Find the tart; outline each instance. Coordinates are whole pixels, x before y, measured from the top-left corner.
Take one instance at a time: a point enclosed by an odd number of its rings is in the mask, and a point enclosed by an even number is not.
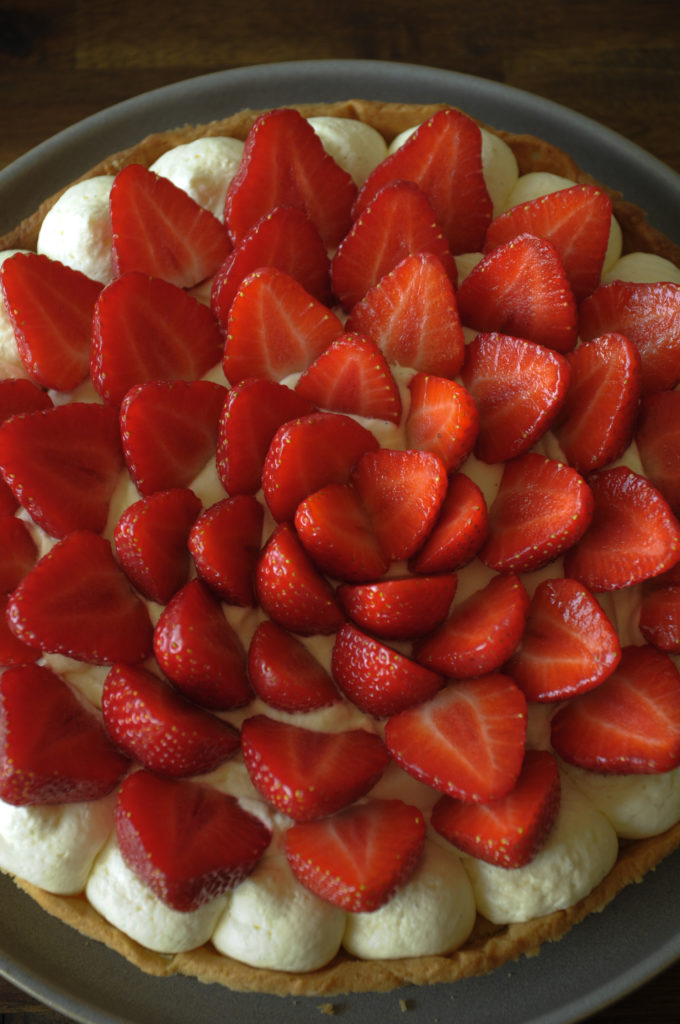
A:
[[[2,292],[17,351],[8,348],[4,423],[0,428],[6,621],[3,645],[0,863],[45,909],[154,974],[184,973],[241,990],[309,994],[384,990],[481,974],[561,936],[680,845],[680,548],[677,401],[680,372],[679,252],[636,208],[586,176],[566,154],[535,138],[494,131],[451,108],[353,101],[239,114],[219,122],[155,135],[93,168],[75,188],[104,200],[107,217],[85,231],[87,251],[72,252],[71,186],[3,239]],[[225,165],[220,198],[172,180],[179,149],[209,138]],[[50,841],[63,806],[68,805],[73,875],[49,878],[27,850]],[[621,252],[651,256],[651,281],[621,280]],[[521,192],[543,173],[541,195]],[[639,806],[656,804],[650,821],[639,821]],[[558,869],[570,877],[556,896]]]

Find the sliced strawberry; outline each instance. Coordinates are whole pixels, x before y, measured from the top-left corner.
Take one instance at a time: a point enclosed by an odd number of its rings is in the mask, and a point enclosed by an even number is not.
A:
[[[209,772],[231,757],[240,747],[238,731],[228,723],[189,702],[160,678],[144,668],[117,664],[107,674],[102,693],[102,712],[105,726],[113,742],[128,756],[159,775],[176,778]]]
[[[525,626],[529,608],[529,596],[520,579],[513,575],[496,575],[485,585],[454,606],[447,620],[430,635],[416,644],[415,656],[419,662],[432,670],[457,679],[484,675],[500,668],[518,646]]]
[[[11,629],[7,616],[7,611],[11,598],[11,594],[0,595],[0,667],[20,666],[34,663],[42,657],[43,652],[38,648],[32,647],[20,640]]]
[[[222,223],[173,182],[140,164],[130,164],[116,174],[110,194],[113,267],[118,276],[131,272],[137,272],[167,281],[181,288],[190,288],[212,276],[231,250],[231,243]]]
[[[331,706],[339,701],[340,697],[329,674],[307,646],[298,638],[270,620],[265,620],[258,625],[251,640],[248,653],[248,670],[251,683],[257,695],[271,707],[287,712],[305,712]]]
[[[338,631],[332,653],[332,673],[338,685],[347,698],[361,710],[377,718],[389,717],[432,697],[445,684],[442,677],[350,624],[346,624]]]
[[[499,245],[485,256],[462,282],[456,294],[461,321],[464,325],[485,332],[498,332],[526,339],[563,353],[571,350],[576,343],[578,331],[576,303],[558,253],[552,243],[529,234],[521,234],[511,241]]]
[[[117,415],[114,410],[97,404],[76,402],[13,417],[0,426],[0,469],[17,502],[23,505],[33,520],[51,536],[61,538],[74,529],[85,529],[100,533],[106,525],[110,501],[124,466],[121,449]]]
[[[434,576],[405,576],[386,579],[374,583],[346,584],[338,588],[338,598],[347,615],[364,630],[383,639],[408,639],[425,635],[446,618],[456,590],[457,578],[453,573],[444,573]]]
[[[88,375],[93,310],[102,288],[101,284],[58,261],[35,253],[17,253],[2,263],[0,278],[6,307],[13,327],[19,354],[30,378],[44,387],[68,392],[78,386]]]
[[[642,386],[645,393],[673,388],[680,380],[680,287],[673,283],[636,283],[617,280],[601,286],[580,305],[579,312],[579,334],[582,341],[587,341],[606,333],[619,333],[624,335],[638,347],[642,362]]]
[[[674,565],[680,557],[680,524],[659,491],[644,477],[623,466],[598,470],[588,476],[588,483],[594,498],[594,507],[591,525],[579,542],[566,553],[564,567],[565,574],[580,581],[592,591],[598,592],[623,588],[658,575]]]
[[[216,451],[221,412],[228,390],[217,383],[199,380],[184,381],[158,379],[133,386],[124,396],[120,410],[120,428],[126,465],[137,488],[142,495],[150,495],[157,491],[188,487]]]
[[[131,582],[149,600],[165,604],[188,579],[190,564],[188,540],[190,530],[202,507],[199,498],[189,489],[175,489],[166,491],[159,491],[134,503],[125,510],[114,529],[114,544],[117,557]]]
[[[637,347],[621,334],[607,334],[581,345],[569,354],[570,377],[568,390],[555,428],[555,432],[567,460],[578,471],[584,473],[600,468],[619,457],[628,446],[632,438],[641,392],[641,360]]]
[[[310,495],[299,504],[294,519],[295,529],[307,553],[321,571],[339,580],[360,582],[376,578],[387,570],[390,561],[384,551],[356,489],[347,484],[330,484]]]
[[[557,762],[550,752],[542,750],[528,750],[515,788],[505,797],[482,804],[467,803],[444,795],[434,807],[431,820],[433,828],[464,853],[489,863],[510,869],[522,867],[532,861],[546,841],[554,823],[560,806],[561,784]]]
[[[160,615],[154,632],[153,645],[157,661],[166,675],[183,694],[204,707],[216,710],[225,710],[247,704],[253,698],[245,668],[246,657],[240,639],[225,617],[219,599],[199,580],[193,579],[177,592]]]
[[[213,788],[186,780],[164,779],[144,770],[131,773],[124,781],[119,792],[115,820],[118,843],[125,862],[165,904],[181,912],[191,911],[230,890],[249,874],[270,843],[270,832],[259,819],[241,808],[236,799]]]
[[[427,196],[435,212],[436,218],[450,242],[453,253],[480,251],[492,214],[492,205],[483,176],[481,156],[481,135],[478,125],[469,117],[457,109],[446,109],[438,112],[418,127],[398,150],[382,162],[369,176],[361,190],[354,209],[354,217],[360,216],[381,188],[392,181],[405,180],[416,182]]]
[[[619,774],[644,774],[666,772],[680,766],[680,675],[669,655],[647,645],[639,647],[632,646],[624,648],[619,666],[612,675],[592,691],[575,697],[560,708],[551,720],[552,743],[558,755],[568,762],[592,771]]]
[[[637,427],[636,440],[640,456],[646,475],[666,499],[676,515],[680,516],[680,391],[676,390],[649,394],[643,402]]]
[[[217,502],[201,514],[191,528],[188,543],[189,550],[194,560],[198,576],[225,602],[242,606],[254,605],[253,575],[260,548],[264,511],[262,504],[253,495],[238,495]]]
[[[446,494],[447,482],[446,470],[438,456],[428,452],[381,449],[366,452],[359,460],[352,474],[352,480],[366,509],[386,557],[391,561],[407,559],[419,549],[432,528]]]
[[[329,410],[363,417],[380,419],[397,424],[401,418],[401,400],[398,387],[387,362],[379,347],[374,342],[356,334],[348,333],[342,335],[330,344],[303,373],[295,386],[296,392],[317,406]]]
[[[660,650],[675,654],[680,653],[680,584],[668,584],[650,588],[642,597],[639,619],[639,629],[646,641]]]
[[[432,452],[440,457],[449,474],[458,469],[473,449],[479,428],[479,413],[470,393],[454,380],[418,372],[409,383],[411,401],[406,420],[406,440],[409,448]]]
[[[436,521],[424,544],[409,561],[409,569],[419,573],[447,573],[462,567],[476,555],[486,538],[488,530],[488,511],[482,491],[476,483],[462,472],[458,472],[450,478],[445,498]]]
[[[133,272],[116,279],[102,290],[94,310],[90,371],[95,388],[105,402],[117,405],[132,386],[156,379],[193,380],[201,377],[220,362],[223,352],[223,339],[212,312],[182,289],[164,280]]]
[[[439,257],[429,252],[418,252],[407,256],[377,281],[354,306],[346,323],[346,329],[370,338],[380,347],[389,362],[413,368],[422,372],[453,378],[459,371],[463,362],[465,342],[448,265]]]
[[[527,719],[526,699],[510,678],[499,673],[494,673],[472,680],[460,681],[447,686],[432,698],[389,719],[385,727],[385,741],[392,756],[406,772],[435,789],[467,802],[482,803],[504,797],[513,789],[519,776],[524,756]]]
[[[94,710],[90,710],[62,679],[45,666],[25,665],[4,671],[0,681],[0,796],[5,802],[16,805],[60,804],[100,799],[112,791],[129,768],[129,760],[113,746]]]
[[[266,267],[255,271],[245,278],[231,306],[225,329],[226,340],[222,368],[232,386],[249,377],[255,377],[278,381],[291,374],[302,372],[343,330],[342,323],[332,311],[316,299],[297,281],[285,272],[272,267]]]
[[[425,840],[425,824],[421,811],[398,800],[374,800],[350,808],[323,820],[296,824],[286,832],[285,846],[288,862],[299,881],[316,895],[349,912],[371,912],[382,906],[409,880],[421,857]]]
[[[566,699],[599,685],[618,665],[621,655],[620,643],[614,628],[596,599],[585,587],[573,580],[561,577],[542,581],[534,592],[525,629],[519,647],[506,664],[504,671],[511,675],[530,701],[557,701]]]
[[[344,618],[333,589],[310,559],[290,524],[282,522],[272,533],[261,554],[256,567],[255,584],[257,598],[267,615],[286,629],[302,635],[325,634],[334,633],[343,624]]]
[[[25,378],[7,378],[0,381],[0,424],[10,417],[19,413],[37,411],[51,407],[53,403],[47,393],[32,382]],[[2,477],[0,477],[0,515],[13,515],[18,504],[12,492]]]
[[[593,511],[593,496],[586,482],[580,474],[565,463],[528,451],[505,465],[497,493],[489,509],[489,534],[478,556],[485,564],[499,572],[528,572],[552,562],[581,538],[591,522]]]
[[[243,756],[251,781],[264,798],[280,811],[297,821],[309,821],[335,813],[366,794],[380,778],[391,759],[380,737],[363,729],[331,733],[315,731],[260,715],[255,715],[243,721],[241,737]]]
[[[297,507],[306,497],[330,483],[346,483],[355,465],[364,453],[378,449],[379,443],[372,433],[352,418],[343,414],[321,411],[287,422],[277,430],[268,449],[263,468],[262,483],[265,499],[274,518],[279,522],[293,519]]]
[[[6,594],[13,590],[33,567],[37,561],[38,549],[28,526],[23,520],[12,516],[1,516],[0,521],[0,594]]]
[[[356,197],[356,187],[351,178],[327,153],[311,125],[294,109],[279,108],[261,115],[253,125],[248,135],[239,169],[228,189],[225,208],[225,219],[233,239],[237,242],[265,215],[278,206],[291,206],[304,210],[314,224],[327,248],[335,247],[350,227],[352,206]]]

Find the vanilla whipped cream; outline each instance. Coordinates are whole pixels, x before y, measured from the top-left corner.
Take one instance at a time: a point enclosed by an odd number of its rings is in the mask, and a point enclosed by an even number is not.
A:
[[[201,206],[223,221],[226,195],[229,185],[237,170],[243,153],[244,142],[230,137],[213,136],[202,138],[171,148],[159,157],[150,166],[150,170],[169,180],[188,194]]]
[[[316,116],[307,118],[321,142],[325,151],[351,176],[357,187],[361,187],[370,173],[387,156],[387,145],[381,134],[369,125],[355,119],[326,116]]]
[[[113,175],[99,175],[74,184],[65,190],[45,216],[38,235],[37,251],[87,275],[94,280],[106,284],[113,280],[112,249],[112,235],[109,210],[109,198],[114,179]]]
[[[602,775],[569,765],[561,765],[563,770],[588,799],[609,821],[620,837],[628,839],[637,839],[660,834],[680,820],[680,769],[653,775]]]

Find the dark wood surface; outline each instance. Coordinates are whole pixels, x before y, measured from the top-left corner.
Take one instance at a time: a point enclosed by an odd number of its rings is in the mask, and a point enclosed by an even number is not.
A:
[[[1,168],[54,133],[103,108],[150,89],[227,68],[287,60],[349,58],[401,61],[455,70],[506,83],[563,104],[615,130],[680,172],[680,16],[675,0],[616,0],[547,0],[533,5],[523,0],[390,0],[344,0],[337,4],[320,4],[314,0],[283,3],[272,0],[210,0],[146,0],[1,0],[0,5],[0,93],[2,97]],[[680,1020],[680,964],[676,964],[646,986],[591,1018],[599,1024],[677,1024]],[[0,1024],[56,1024],[67,1020],[0,978]]]

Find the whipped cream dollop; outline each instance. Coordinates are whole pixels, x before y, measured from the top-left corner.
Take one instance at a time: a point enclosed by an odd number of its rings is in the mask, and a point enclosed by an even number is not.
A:
[[[201,206],[223,221],[226,193],[240,163],[244,147],[244,142],[233,138],[221,136],[208,136],[169,149],[150,165],[150,170],[166,178],[187,193]]]
[[[83,273],[94,280],[106,284],[113,280],[112,249],[112,235],[109,211],[109,198],[114,179],[113,175],[98,175],[74,184],[65,190],[45,216],[38,235],[37,251]]]

